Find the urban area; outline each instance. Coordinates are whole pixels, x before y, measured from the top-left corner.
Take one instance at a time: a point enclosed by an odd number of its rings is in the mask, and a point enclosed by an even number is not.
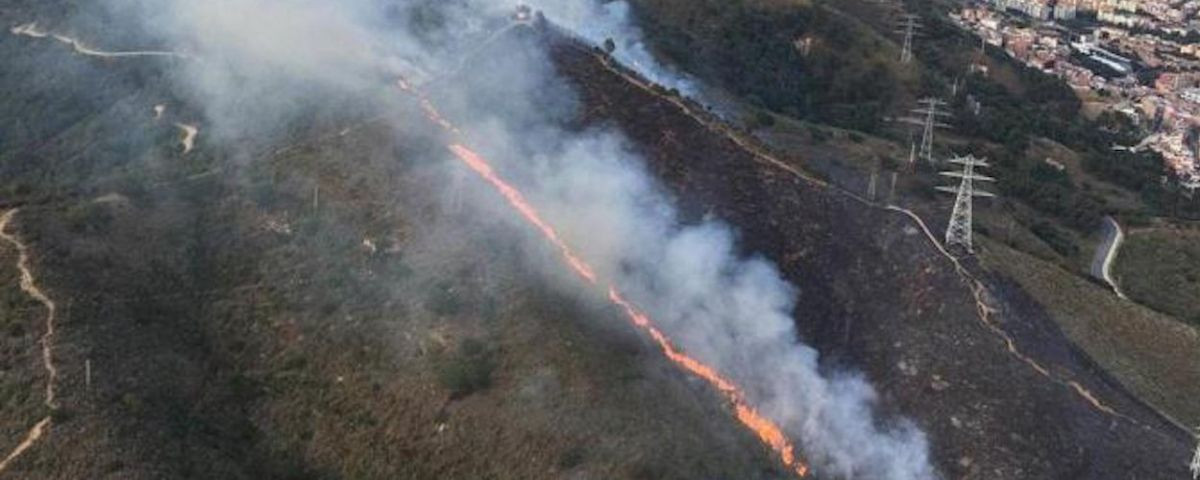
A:
[[[998,48],[1027,66],[1063,78],[1079,95],[1088,113],[1095,115],[1110,112],[1123,116],[1147,134],[1137,145],[1112,145],[1113,149],[1140,152],[1148,149],[1159,153],[1184,187],[1192,191],[1200,185],[1200,120],[1200,22],[1195,18],[1200,6],[1199,0],[990,0],[970,4],[950,17],[958,25],[975,33],[985,44]],[[986,65],[977,65],[976,69],[986,75]]]

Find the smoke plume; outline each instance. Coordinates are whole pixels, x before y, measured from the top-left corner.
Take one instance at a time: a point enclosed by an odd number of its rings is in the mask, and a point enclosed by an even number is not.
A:
[[[781,424],[820,474],[836,478],[935,479],[924,434],[907,421],[880,419],[874,412],[876,393],[862,375],[851,372],[822,375],[816,350],[798,342],[792,313],[802,321],[825,321],[794,311],[798,292],[766,258],[740,256],[731,227],[717,221],[683,226],[670,199],[617,132],[610,129],[575,131],[562,126],[578,108],[576,97],[557,73],[538,41],[508,20],[518,0],[411,1],[395,4],[381,0],[170,0],[156,1],[112,0],[112,7],[124,12],[138,10],[146,28],[178,49],[201,59],[184,65],[176,80],[192,101],[203,106],[210,127],[228,136],[268,134],[273,126],[299,120],[314,108],[345,108],[345,102],[386,110],[416,110],[415,102],[403,100],[393,84],[402,75],[432,92],[443,110],[463,128],[465,140],[493,160],[502,174],[516,183],[596,269],[600,277],[617,285],[659,323],[681,349],[715,367],[747,390],[748,399],[768,417]],[[614,39],[617,59],[654,81],[690,94],[696,83],[654,60],[623,1],[545,0],[532,4],[551,21],[594,43]],[[468,199],[481,209],[496,209],[497,196],[481,182],[467,181]],[[514,238],[531,250],[546,249],[540,237]],[[562,275],[562,264],[546,263],[546,275]],[[564,288],[584,290],[584,283],[563,281]],[[584,291],[582,298],[599,297],[603,292]],[[463,168],[448,161],[446,168]]]

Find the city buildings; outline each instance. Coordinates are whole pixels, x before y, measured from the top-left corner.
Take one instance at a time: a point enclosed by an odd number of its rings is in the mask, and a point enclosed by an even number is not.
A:
[[[1198,38],[1196,18],[1200,8],[1200,0],[990,0],[965,7],[950,16],[953,22],[1027,66],[1061,78],[1088,100],[1105,102],[1107,110],[1130,117],[1133,122],[1150,130],[1145,141],[1129,150],[1151,149],[1161,154],[1166,164],[1185,183],[1200,183],[1200,163],[1194,142],[1187,141],[1200,126],[1200,43],[1187,40]]]

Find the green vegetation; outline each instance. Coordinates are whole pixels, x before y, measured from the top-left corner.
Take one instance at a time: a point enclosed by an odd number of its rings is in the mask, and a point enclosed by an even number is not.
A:
[[[113,221],[113,216],[108,207],[99,203],[91,201],[75,205],[67,210],[65,217],[68,227],[72,232],[80,234],[96,234],[103,233]]]
[[[896,69],[892,47],[863,24],[821,2],[757,2],[718,0],[634,0],[634,4],[640,14],[639,19],[659,49],[683,68],[748,100],[751,104],[802,119],[868,131],[878,131],[885,113],[894,109],[904,90],[895,84],[905,82],[905,75]],[[815,39],[806,53],[795,42],[807,38]]]
[[[1200,363],[1196,359],[1196,352],[1200,350],[1200,342],[1192,328],[1164,315],[1137,304],[1120,299],[1104,287],[1051,264],[983,238],[981,259],[990,268],[1014,280],[1039,303],[1045,306],[1072,341],[1122,384],[1152,405],[1182,423],[1191,425],[1200,422],[1200,404],[1194,401],[1200,393]]]
[[[1128,217],[1200,218],[1200,199],[1188,200],[1160,181],[1166,169],[1157,153],[1112,152],[1110,145],[1136,143],[1139,132],[1112,114],[1091,122],[1080,114],[1081,100],[1063,81],[1013,61],[993,47],[979,60],[977,39],[951,25],[945,15],[948,6],[935,0],[918,0],[905,7],[921,15],[927,32],[917,44],[917,64],[900,66],[890,20],[880,6],[859,0],[790,2],[770,0],[635,0],[635,6],[655,47],[683,68],[746,99],[755,108],[889,138],[907,146],[907,137],[883,121],[884,117],[904,115],[914,99],[928,94],[948,98],[953,83],[961,83],[959,94],[952,101],[955,129],[949,133],[956,150],[990,158],[1004,201],[1021,201],[1043,216],[1026,224],[1066,257],[1076,250],[1053,229],[1064,228],[1087,235],[1096,230],[1102,215],[1116,213]],[[1139,205],[1120,204],[1047,165],[1032,144],[1039,138],[1050,139],[1076,152],[1085,173],[1133,192],[1143,200]],[[964,75],[969,63],[980,60],[990,66],[990,75]],[[761,111],[748,116],[750,125],[758,129],[774,126]],[[819,145],[826,139],[814,137],[811,142]],[[976,115],[972,100],[982,107]]]
[[[1153,228],[1130,232],[1114,266],[1114,274],[1127,295],[1139,302],[1166,313],[1200,326],[1200,231],[1187,229]]]
[[[560,454],[556,462],[558,467],[562,470],[570,470],[582,464],[586,459],[586,452],[583,447],[577,445],[566,450]]]
[[[457,350],[448,357],[442,360],[438,368],[438,378],[443,387],[449,391],[452,398],[460,398],[491,386],[492,376],[495,366],[490,349],[482,342],[476,339],[469,338],[462,341]]]
[[[464,308],[462,300],[457,292],[453,283],[444,281],[437,284],[431,288],[425,303],[426,308],[437,315],[444,316],[451,316],[462,312]]]

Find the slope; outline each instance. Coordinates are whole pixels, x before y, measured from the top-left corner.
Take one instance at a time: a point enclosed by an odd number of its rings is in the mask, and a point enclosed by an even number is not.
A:
[[[639,146],[654,170],[695,218],[711,213],[735,223],[743,233],[742,244],[747,251],[762,252],[777,262],[802,293],[796,321],[802,332],[828,356],[864,369],[892,408],[912,417],[932,436],[937,461],[945,474],[1032,478],[1106,478],[1136,474],[1158,476],[1183,474],[1190,438],[1092,368],[1043,312],[1017,289],[989,280],[978,293],[983,305],[977,305],[975,291],[909,218],[869,207],[854,198],[769,164],[685,114],[667,93],[644,89],[570,45],[557,50],[561,69],[576,81],[589,108],[583,124],[615,122]],[[782,161],[800,167],[795,158]]]

